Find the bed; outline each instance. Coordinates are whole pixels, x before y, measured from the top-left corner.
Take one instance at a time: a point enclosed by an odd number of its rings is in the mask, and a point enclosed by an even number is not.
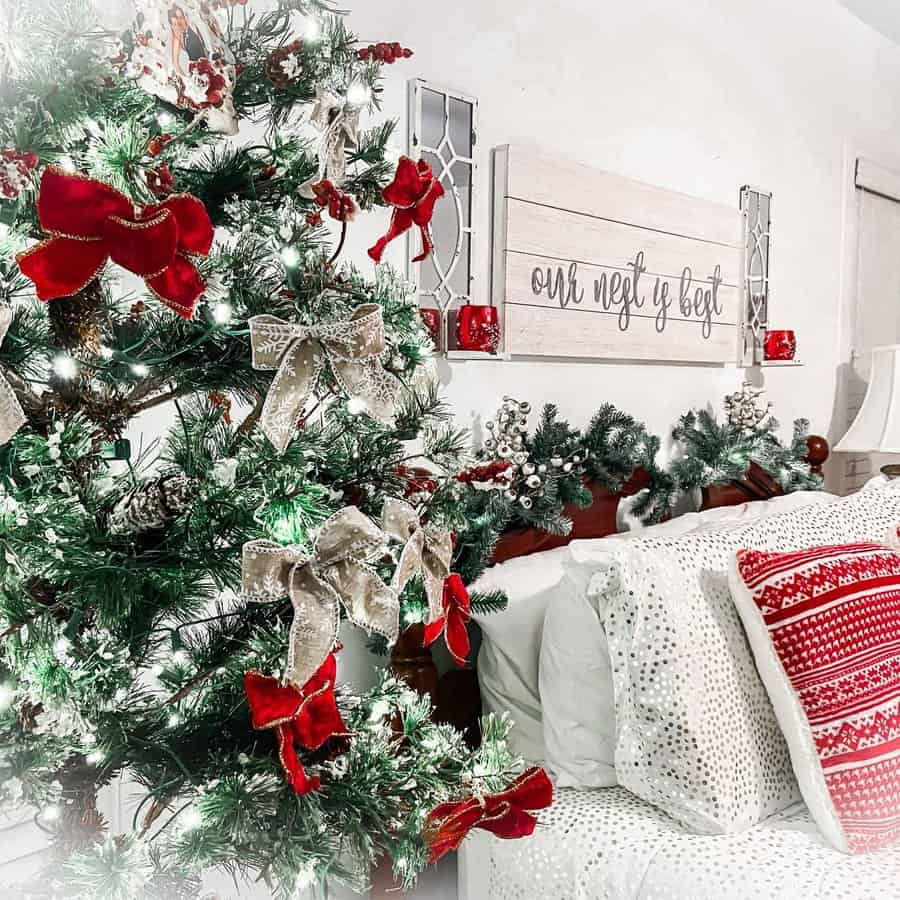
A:
[[[799,796],[754,824],[721,834],[700,834],[619,784],[613,771],[580,766],[579,745],[598,741],[598,733],[578,734],[580,686],[570,677],[556,696],[552,694],[553,674],[544,653],[539,663],[515,651],[515,646],[552,641],[552,616],[545,613],[553,597],[585,591],[585,586],[556,580],[552,570],[564,559],[589,559],[623,537],[586,540],[548,551],[540,547],[530,559],[509,555],[517,572],[512,585],[526,598],[524,605],[511,603],[510,612],[481,622],[485,638],[478,661],[479,697],[487,712],[506,709],[520,722],[512,736],[517,749],[528,761],[543,764],[554,735],[541,720],[542,703],[572,704],[571,723],[557,715],[557,742],[565,743],[572,770],[557,766],[553,773],[556,789],[554,805],[540,812],[535,833],[529,839],[504,841],[479,830],[471,833],[459,850],[459,900],[518,900],[537,897],[558,900],[758,900],[775,897],[802,900],[843,900],[900,897],[900,848],[852,857],[831,847]],[[755,477],[751,485],[732,485],[704,497],[704,514],[671,522],[661,530],[669,539],[691,532],[742,527],[754,519],[809,504],[828,504],[837,497],[778,497],[778,491]],[[579,624],[577,604],[571,603],[555,618],[579,634],[593,626]],[[579,671],[590,667],[592,660],[566,648],[557,657]],[[503,586],[502,565],[485,577],[487,587]],[[617,718],[611,708],[599,717]],[[608,504],[614,508],[620,498],[612,496]],[[607,528],[614,529],[607,507]],[[465,715],[456,704],[457,721]],[[540,688],[534,685],[540,667]]]
[[[591,790],[560,789],[552,806],[541,813],[538,829],[527,840],[501,841],[483,832],[473,833],[459,851],[459,900],[704,900],[869,900],[900,897],[900,849],[863,856],[848,856],[828,847],[802,803],[753,828],[736,834],[716,836],[690,834],[662,813],[618,786]]]

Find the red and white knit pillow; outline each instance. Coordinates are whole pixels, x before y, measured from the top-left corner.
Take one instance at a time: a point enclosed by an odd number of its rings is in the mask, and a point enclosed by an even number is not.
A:
[[[841,851],[856,853],[876,850],[900,840],[900,554],[879,544],[861,543],[784,553],[739,550],[731,572],[731,590],[762,677],[785,737],[802,794],[812,816],[827,839]]]

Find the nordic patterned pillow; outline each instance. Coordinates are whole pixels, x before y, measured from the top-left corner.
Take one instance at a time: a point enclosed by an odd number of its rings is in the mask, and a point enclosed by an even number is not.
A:
[[[784,553],[740,549],[732,565],[729,582],[760,672],[785,736],[803,797],[812,817],[831,844],[845,852],[864,852],[883,848],[900,841],[900,553],[871,542]]]

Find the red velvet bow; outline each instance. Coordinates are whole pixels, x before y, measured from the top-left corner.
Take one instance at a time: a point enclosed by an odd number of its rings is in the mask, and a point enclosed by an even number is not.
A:
[[[466,626],[471,617],[471,603],[466,587],[458,573],[452,573],[444,580],[442,602],[444,615],[432,623],[425,626],[424,645],[429,647],[443,632],[448,649],[459,667],[464,665],[470,650],[470,643]]]
[[[336,657],[331,652],[322,665],[300,691],[292,685],[283,685],[275,678],[265,676],[255,670],[245,674],[245,689],[251,712],[252,725],[256,730],[276,729],[280,760],[290,783],[299,796],[318,789],[321,783],[318,777],[306,775],[295,749],[295,742],[307,749],[317,749],[335,734],[345,733],[346,729],[335,701],[334,688],[336,669]]]
[[[471,829],[480,828],[491,832],[501,838],[512,839],[531,835],[537,823],[536,819],[528,810],[544,809],[552,804],[553,787],[545,771],[535,766],[519,776],[505,792],[485,797],[473,797],[466,801],[441,804],[430,813],[425,826],[426,841],[429,846],[429,862],[433,864],[449,852],[456,850]]]
[[[424,160],[415,161],[403,156],[399,161],[394,181],[383,190],[383,198],[389,204],[395,207],[387,234],[380,238],[373,247],[368,250],[368,254],[376,263],[380,262],[385,248],[392,240],[405,232],[413,225],[419,226],[423,248],[420,254],[413,259],[417,262],[423,260],[429,255],[432,249],[428,228],[432,218],[435,204],[445,193],[443,186],[433,175],[430,165]]]
[[[207,256],[213,240],[213,228],[203,203],[189,194],[173,195],[161,203],[137,209],[126,196],[107,184],[51,166],[44,171],[37,203],[38,216],[42,229],[52,237],[18,255],[19,269],[36,284],[38,297],[45,301],[77,293],[91,281],[110,258],[120,266],[144,278],[147,285],[167,306],[186,319],[191,319],[197,301],[204,289],[204,283],[191,260],[191,256]]]

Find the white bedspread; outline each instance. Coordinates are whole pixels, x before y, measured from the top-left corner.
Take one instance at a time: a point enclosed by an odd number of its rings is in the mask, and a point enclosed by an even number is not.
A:
[[[864,856],[849,857],[827,847],[804,807],[797,806],[744,833],[721,836],[693,835],[620,787],[590,790],[560,789],[554,806],[540,813],[540,823],[532,838],[508,842],[490,837],[485,844],[464,847],[462,852],[490,852],[490,865],[468,866],[468,884],[461,886],[465,900],[720,900],[886,900],[900,897],[900,849]]]

